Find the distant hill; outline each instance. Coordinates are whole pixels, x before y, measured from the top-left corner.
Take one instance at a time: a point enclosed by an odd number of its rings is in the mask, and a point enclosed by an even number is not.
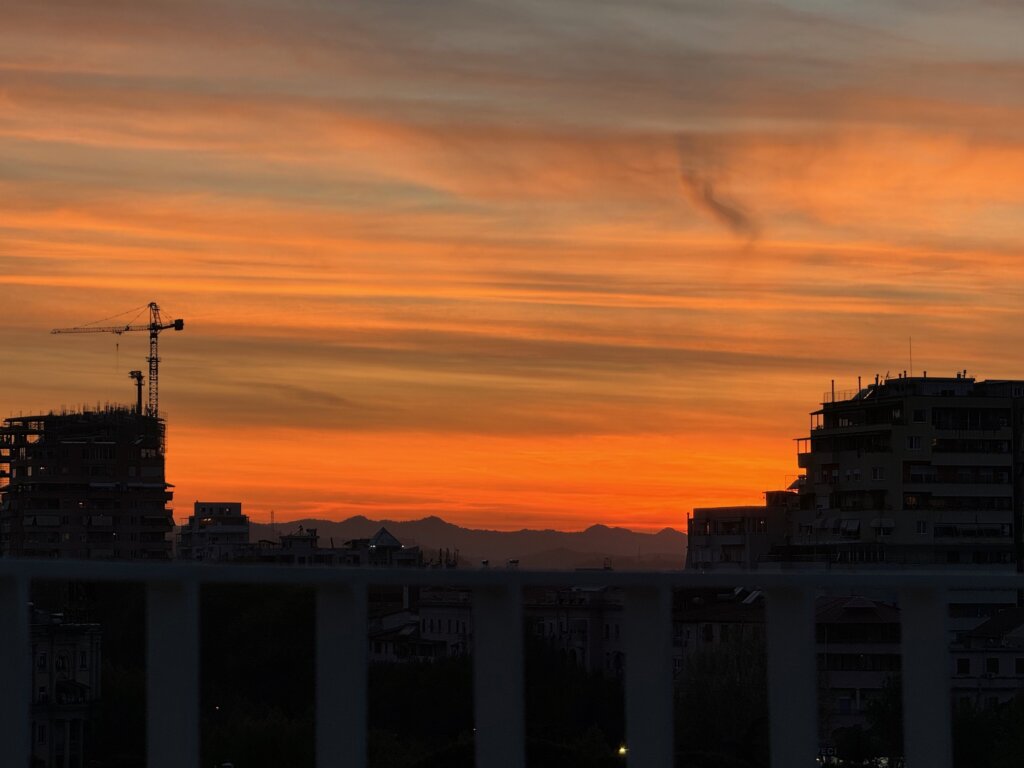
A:
[[[404,544],[420,546],[427,559],[437,559],[439,550],[459,550],[460,562],[468,567],[479,566],[481,560],[488,559],[492,566],[503,566],[509,559],[519,559],[520,567],[536,569],[572,569],[584,567],[602,567],[606,562],[614,568],[656,570],[682,568],[685,562],[687,535],[668,527],[654,534],[640,533],[623,528],[594,525],[581,532],[546,530],[495,531],[462,528],[435,516],[413,521],[371,520],[361,515],[341,521],[306,519],[277,524],[275,534],[268,524],[251,524],[251,540],[276,539],[276,535],[297,531],[299,526],[316,529],[321,546],[342,546],[346,540],[369,537],[384,526]]]

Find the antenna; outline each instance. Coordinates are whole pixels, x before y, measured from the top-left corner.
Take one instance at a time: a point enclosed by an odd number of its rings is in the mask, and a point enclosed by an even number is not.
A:
[[[913,366],[912,343],[912,336],[908,338],[909,364],[910,372],[910,376],[913,377]]]

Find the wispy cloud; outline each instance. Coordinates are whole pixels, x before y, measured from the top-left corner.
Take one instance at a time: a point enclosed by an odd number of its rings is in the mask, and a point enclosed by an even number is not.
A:
[[[908,334],[930,371],[969,369],[1021,376],[1004,352],[1024,344],[1015,286],[1023,278],[1024,149],[1023,60],[1014,34],[1024,18],[1011,4],[881,4],[718,2],[589,4],[578,0],[347,4],[183,0],[136,3],[10,3],[0,33],[0,344],[12,366],[0,386],[0,408],[16,411],[132,396],[126,371],[145,358],[145,339],[50,339],[45,332],[156,299],[187,320],[186,332],[167,340],[163,397],[171,415],[172,477],[184,499],[211,494],[277,506],[278,514],[388,509],[397,514],[448,513],[467,522],[501,509],[502,519],[678,524],[691,505],[750,500],[796,471],[790,444],[826,380],[900,367]],[[250,446],[268,435],[276,447],[273,477]],[[210,445],[233,468],[210,467]]]

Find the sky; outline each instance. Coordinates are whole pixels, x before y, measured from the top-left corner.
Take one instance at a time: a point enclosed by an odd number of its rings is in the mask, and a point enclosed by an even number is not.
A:
[[[841,391],[888,371],[1024,379],[1024,183],[1024,8],[1009,0],[792,1],[540,0],[327,2],[286,0],[0,1],[0,417],[134,398],[128,370],[145,367],[147,334],[51,336],[48,329],[132,316],[152,300],[186,329],[161,335],[161,406],[168,423],[167,471],[180,520],[196,499],[241,501],[252,519],[441,517],[471,527],[581,529],[597,522],[643,530],[684,527],[692,507],[756,503],[797,476],[795,445],[833,379]]]

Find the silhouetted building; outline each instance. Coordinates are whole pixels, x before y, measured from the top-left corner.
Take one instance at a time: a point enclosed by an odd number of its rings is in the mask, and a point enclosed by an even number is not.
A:
[[[179,530],[177,554],[178,559],[212,562],[230,561],[244,555],[249,547],[249,518],[242,513],[242,505],[238,502],[211,502],[195,501],[193,514]]]
[[[1015,541],[1019,541],[1020,479],[1024,466],[1024,381],[980,381],[960,375],[954,378],[903,377],[877,382],[852,393],[826,394],[821,409],[812,412],[810,436],[798,439],[798,461],[806,472],[791,541],[782,553],[786,560],[826,560],[831,562],[1009,566],[1015,561]]]
[[[317,528],[304,528],[301,524],[295,532],[280,535],[278,542],[263,540],[250,544],[235,558],[255,562],[295,565],[320,565],[370,567],[422,567],[424,563],[419,547],[404,545],[383,527],[370,538],[345,541],[343,547],[321,546]]]
[[[63,615],[35,612],[31,624],[32,684],[31,739],[32,765],[50,768],[84,767],[89,746],[90,729],[95,708],[101,694],[101,632],[98,624],[64,623]]]
[[[0,549],[5,555],[65,558],[119,559],[169,559],[171,550],[172,517],[167,505],[173,496],[164,474],[164,421],[140,415],[126,407],[109,407],[93,411],[85,410],[5,419],[0,432]]]
[[[1009,608],[1000,612],[972,630],[960,633],[952,648],[952,686],[954,702],[960,705],[970,705],[977,708],[990,708],[1011,700],[1024,688],[1024,608]]]
[[[622,633],[624,598],[622,589],[607,587],[587,587],[559,588],[528,588],[524,593],[524,614],[533,634],[561,653],[566,659],[590,671],[612,677],[620,676],[624,668],[624,640]]]
[[[797,439],[799,466],[807,472],[792,486],[798,498],[768,495],[766,507],[697,508],[689,524],[688,567],[707,568],[722,564],[752,568],[763,562],[838,564],[1011,567],[1024,561],[1020,520],[1024,505],[1024,381],[977,381],[962,375],[948,378],[904,377],[876,382],[853,392],[826,393],[821,409],[812,412],[810,436]]]
[[[343,563],[347,565],[381,567],[417,567],[423,564],[421,553],[419,547],[407,547],[383,527],[368,539],[355,539],[344,542],[344,547],[340,552]]]
[[[688,524],[688,531],[686,569],[708,569],[720,566],[753,568],[769,557],[772,547],[784,543],[792,526],[792,516],[800,501],[796,491],[768,491],[764,505],[708,508],[695,508]]]

